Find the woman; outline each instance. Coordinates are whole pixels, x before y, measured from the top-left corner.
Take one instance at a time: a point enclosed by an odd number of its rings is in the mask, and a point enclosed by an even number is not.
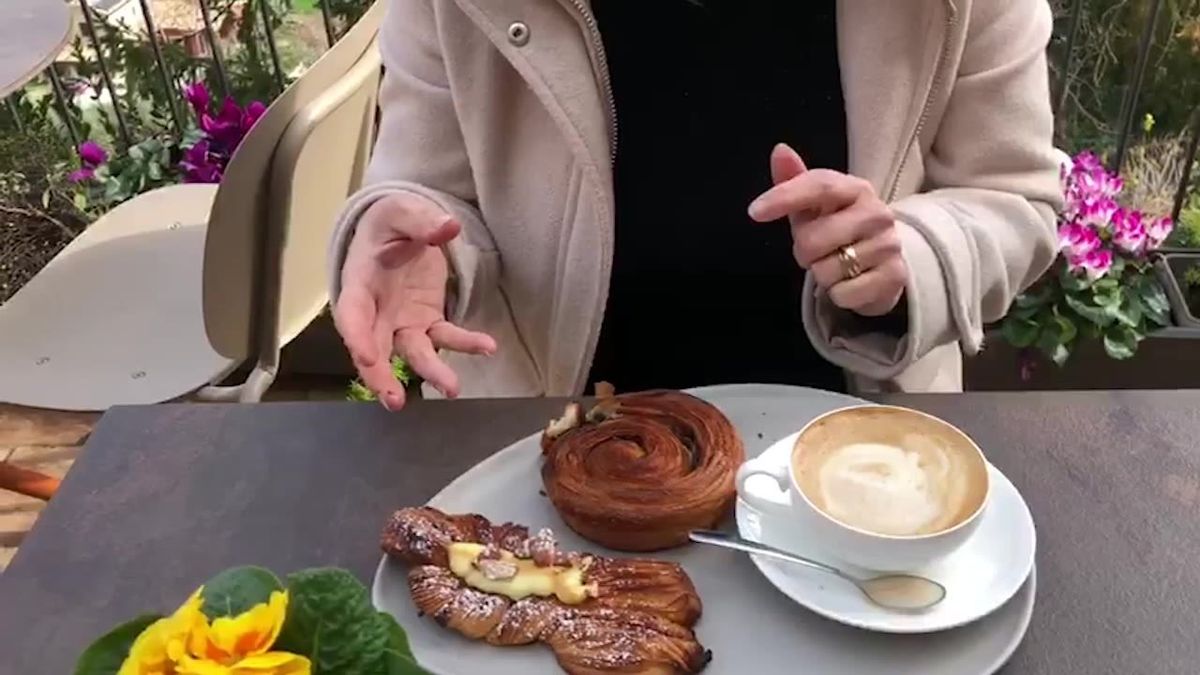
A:
[[[380,39],[385,63],[380,133],[365,187],[349,201],[331,250],[336,322],[363,380],[393,410],[405,403],[387,362],[394,351],[443,396],[576,395],[592,382],[610,381],[620,390],[757,380],[842,388],[844,367],[859,388],[961,389],[961,350],[980,350],[983,324],[1003,316],[1012,298],[1045,270],[1055,255],[1054,221],[1060,194],[1044,55],[1052,20],[1045,0],[651,0],[392,0]]]

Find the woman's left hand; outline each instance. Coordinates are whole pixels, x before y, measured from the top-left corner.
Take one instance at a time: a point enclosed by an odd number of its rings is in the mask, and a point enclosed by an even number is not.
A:
[[[749,214],[754,221],[766,223],[788,216],[793,234],[793,254],[798,264],[807,270],[836,306],[870,317],[886,315],[895,309],[904,293],[909,277],[893,215],[867,180],[830,170],[808,170],[797,153],[787,145],[779,144],[771,155],[771,170],[775,186],[751,203]]]

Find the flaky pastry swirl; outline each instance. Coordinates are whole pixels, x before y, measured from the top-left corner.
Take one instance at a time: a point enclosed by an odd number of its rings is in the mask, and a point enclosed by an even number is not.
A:
[[[479,515],[448,515],[430,507],[398,510],[383,532],[382,547],[389,556],[414,566],[407,575],[414,603],[422,614],[469,638],[500,646],[515,646],[542,642],[550,647],[563,670],[572,675],[597,675],[615,673],[643,675],[680,675],[701,672],[712,656],[700,645],[690,627],[701,617],[701,601],[686,573],[675,563],[651,560],[627,560],[588,556],[587,581],[598,589],[598,594],[579,605],[566,605],[554,599],[532,596],[518,601],[473,589],[446,567],[446,548],[452,543],[503,544],[507,550],[526,548],[526,542],[539,540],[543,533],[530,538],[525,527],[512,524],[494,525]],[[561,553],[568,559],[583,554]]]
[[[577,403],[568,407],[564,417],[551,423],[542,436],[544,460],[542,471],[545,492],[565,522],[583,537],[612,549],[626,551],[654,551],[687,543],[689,530],[715,528],[732,505],[736,496],[735,473],[746,456],[742,442],[731,422],[714,406],[688,394],[672,391],[655,391],[603,399],[585,415]]]

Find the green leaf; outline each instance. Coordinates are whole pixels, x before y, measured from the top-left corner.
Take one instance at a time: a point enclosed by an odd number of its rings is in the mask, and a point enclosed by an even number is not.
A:
[[[389,653],[403,654],[392,646],[400,644],[400,639],[394,635],[395,630],[372,606],[366,589],[351,573],[336,569],[314,569],[291,574],[287,579],[290,595],[287,618],[274,648],[306,656],[311,659],[316,675],[374,675],[381,672],[390,672],[394,660]]]
[[[1151,319],[1161,325],[1169,325],[1170,317],[1170,305],[1164,289],[1154,278],[1146,277],[1137,289],[1138,296]]]
[[[150,179],[156,181],[161,180],[163,176],[162,169],[160,165],[156,163],[152,163],[147,166],[147,174]]]
[[[397,652],[390,650],[386,652],[385,661],[385,675],[427,675],[428,672],[418,666],[413,658]]]
[[[82,193],[76,193],[73,197],[73,206],[80,211],[86,211],[88,204],[87,196]]]
[[[270,571],[260,567],[239,567],[224,571],[206,583],[202,594],[204,602],[202,611],[210,619],[241,614],[259,604],[268,602],[272,592],[284,590],[280,580]]]
[[[1074,341],[1078,334],[1078,330],[1075,324],[1070,320],[1064,317],[1056,315],[1052,320],[1052,324],[1056,331],[1059,343],[1068,344]]]
[[[387,630],[389,641],[385,657],[387,675],[425,675],[425,671],[418,666],[412,653],[407,636],[403,629],[390,614],[378,612],[379,620]]]
[[[140,145],[131,145],[128,150],[128,156],[135,161],[142,161],[145,156],[145,152]]]
[[[1043,308],[1039,306],[1023,307],[1018,307],[1014,306],[1008,316],[1017,319],[1032,319],[1042,312]]]
[[[115,675],[120,669],[137,637],[148,627],[162,617],[158,615],[144,615],[117,627],[94,642],[81,654],[76,664],[74,675]]]
[[[1064,266],[1061,270],[1059,276],[1059,283],[1065,290],[1073,292],[1080,292],[1090,287],[1090,283],[1085,276],[1074,273]]]
[[[1094,306],[1087,303],[1075,295],[1068,293],[1065,297],[1066,304],[1073,311],[1081,317],[1099,326],[1104,327],[1111,325],[1115,319],[1104,311],[1103,308]]]
[[[1105,333],[1103,343],[1106,353],[1112,358],[1118,360],[1126,360],[1133,357],[1141,338],[1135,331],[1122,327],[1118,327]]]
[[[387,631],[389,644],[388,649],[411,658],[412,654],[411,648],[406,633],[393,616],[385,612],[378,612],[379,621],[382,623]]]
[[[1048,286],[1044,286],[1037,290],[1021,294],[1016,298],[1015,305],[1018,308],[1035,308],[1040,307],[1050,302],[1053,296],[1053,290]]]
[[[1001,327],[1003,337],[1013,346],[1019,348],[1029,347],[1037,340],[1040,329],[1039,324],[1030,319],[1010,317],[1004,320]]]

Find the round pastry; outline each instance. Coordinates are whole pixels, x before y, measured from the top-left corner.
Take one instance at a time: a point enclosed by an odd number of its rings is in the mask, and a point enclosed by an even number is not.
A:
[[[733,425],[717,408],[691,395],[672,391],[655,391],[604,398],[586,413],[578,403],[569,405],[563,417],[550,423],[541,438],[544,457],[542,475],[546,493],[566,524],[587,539],[617,551],[653,551],[685,544],[690,530],[713,528],[722,520],[736,498],[735,474],[745,457],[744,447]]]

